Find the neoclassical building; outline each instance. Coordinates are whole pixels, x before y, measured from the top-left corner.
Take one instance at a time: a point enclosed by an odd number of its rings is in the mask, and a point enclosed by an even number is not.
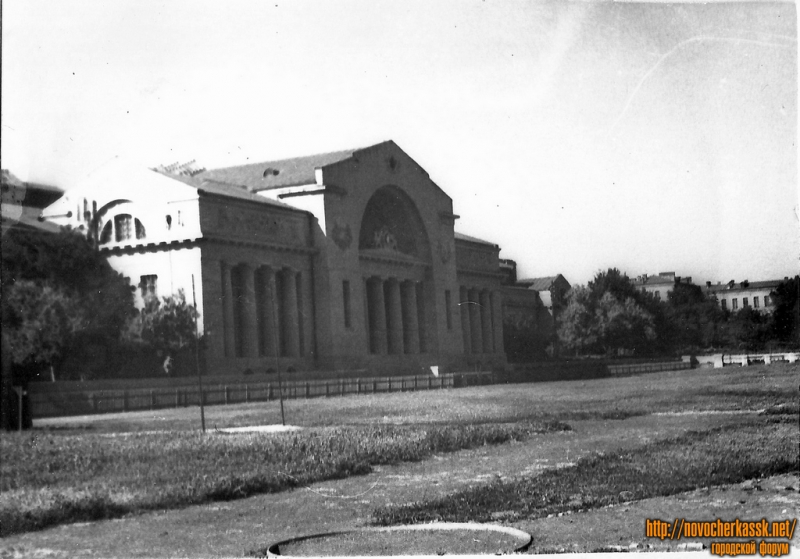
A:
[[[193,292],[203,321],[206,369],[213,374],[239,374],[276,368],[335,370],[379,367],[383,371],[411,371],[434,365],[448,368],[504,365],[502,281],[497,245],[454,232],[453,201],[416,162],[390,140],[367,148],[208,170],[185,164],[146,170],[117,163],[105,166],[43,212],[49,220],[86,231],[107,255],[112,265],[136,285],[140,306],[147,295],[165,296],[182,289],[191,303]],[[535,307],[539,296],[531,291],[531,304]]]

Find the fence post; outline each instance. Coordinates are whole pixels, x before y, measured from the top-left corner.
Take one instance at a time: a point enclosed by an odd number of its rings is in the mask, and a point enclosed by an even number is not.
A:
[[[150,408],[151,410],[155,409],[155,397],[154,390],[151,389],[150,392]]]
[[[417,391],[418,387],[418,378],[416,374],[414,377],[414,391]]]
[[[249,402],[249,387],[246,383],[245,388],[245,401],[246,403]]]
[[[229,388],[226,384],[224,387],[224,391],[225,403],[226,405],[229,404]]]
[[[357,394],[360,394],[361,392],[361,380],[359,377],[357,380]]]
[[[91,401],[92,409],[94,413],[97,413],[97,407],[98,409],[96,394],[92,392],[91,397]]]
[[[175,408],[178,408],[179,406],[179,390],[177,387],[175,390]]]
[[[305,398],[308,399],[310,395],[310,385],[309,381],[306,381],[305,386]]]
[[[375,393],[377,392],[377,381],[373,376],[372,387],[372,392]]]
[[[128,394],[127,390],[123,390],[123,411],[127,412],[128,410]]]

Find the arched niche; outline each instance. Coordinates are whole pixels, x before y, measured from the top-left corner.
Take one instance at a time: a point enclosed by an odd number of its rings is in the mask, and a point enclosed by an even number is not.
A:
[[[388,185],[380,188],[374,193],[367,204],[362,218],[359,236],[359,251],[397,253],[413,257],[425,261],[430,261],[430,246],[423,221],[412,199],[402,190],[396,186]]]

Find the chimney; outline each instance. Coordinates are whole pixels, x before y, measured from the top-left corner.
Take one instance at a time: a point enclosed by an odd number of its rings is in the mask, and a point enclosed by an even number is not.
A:
[[[735,281],[734,280],[730,280],[728,283],[728,288],[731,289],[734,287],[735,283]]]
[[[711,285],[711,281],[706,281],[706,285],[707,289],[710,289]]]

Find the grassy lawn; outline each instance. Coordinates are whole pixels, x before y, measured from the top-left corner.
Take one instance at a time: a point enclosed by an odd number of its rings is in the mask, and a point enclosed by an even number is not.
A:
[[[212,428],[275,423],[281,422],[277,402],[206,408],[211,434],[198,433],[198,408],[39,420],[31,433],[0,435],[0,523],[3,535],[68,522],[113,517],[136,511],[172,508],[287,489],[315,481],[368,473],[373,465],[424,459],[434,453],[523,439],[539,433],[565,428],[564,421],[595,418],[620,419],[651,414],[695,411],[768,409],[770,413],[748,427],[754,434],[776,431],[762,444],[766,450],[784,448],[784,418],[798,412],[798,368],[786,365],[672,372],[614,379],[475,387],[463,389],[287,401],[287,422],[309,428],[293,434],[219,434]],[[734,446],[738,439],[725,431],[690,440],[664,443],[675,454],[715,441],[710,450],[721,455],[740,448],[746,456],[758,454],[753,446]],[[649,460],[665,460],[673,455],[646,454],[632,460],[637,468],[651,468]],[[560,491],[576,502],[578,492],[567,483]],[[620,466],[607,465],[586,472],[605,475]],[[586,495],[606,499],[597,489]],[[754,473],[741,465],[741,476]],[[702,455],[690,454],[690,463]]]
[[[443,498],[408,505],[381,507],[374,512],[374,522],[379,525],[407,524],[437,521],[457,522],[503,520],[512,521],[545,517],[551,514],[597,508],[624,502],[671,495],[703,487],[708,487],[790,472],[797,472],[800,465],[797,452],[799,442],[796,417],[761,417],[742,424],[703,432],[692,431],[678,437],[647,444],[633,451],[594,456],[582,459],[573,466],[545,472],[537,476],[507,481],[498,481],[456,492]]]

